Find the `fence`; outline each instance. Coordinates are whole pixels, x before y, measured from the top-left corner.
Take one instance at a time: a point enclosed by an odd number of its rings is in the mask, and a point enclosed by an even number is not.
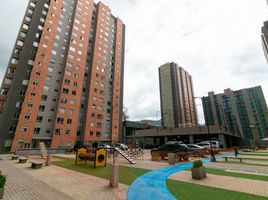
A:
[[[24,156],[33,155],[41,155],[41,152],[40,148],[28,148],[30,149],[26,148],[28,149],[17,149],[16,151],[16,155]],[[47,151],[51,154],[60,154],[65,153],[65,149],[52,148],[48,148]]]

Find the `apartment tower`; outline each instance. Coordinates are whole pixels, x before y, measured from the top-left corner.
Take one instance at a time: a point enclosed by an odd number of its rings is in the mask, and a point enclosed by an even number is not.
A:
[[[160,96],[161,104],[161,113],[162,123],[163,127],[170,127],[174,128],[187,127],[193,127],[197,126],[197,116],[194,98],[194,93],[192,81],[192,78],[187,71],[180,67],[175,63],[171,62],[160,66],[159,69]]]
[[[73,147],[77,140],[87,143],[94,141],[104,141],[113,143],[118,141],[121,129],[121,122],[123,94],[123,83],[125,26],[121,20],[111,14],[111,10],[101,2],[95,4],[93,0],[30,0],[24,18],[1,86],[0,101],[0,150],[14,150],[21,148],[38,147],[40,141],[44,142],[47,147],[55,148],[60,147]]]
[[[261,29],[261,35],[262,45],[264,53],[267,63],[268,63],[268,21],[265,21],[263,27]]]
[[[242,137],[245,143],[250,143],[253,141],[258,141],[263,138],[268,137],[268,111],[267,106],[262,90],[261,86],[256,86],[258,87],[247,88],[235,91],[233,91],[230,89],[225,89],[223,94],[214,94],[214,92],[209,92],[207,97],[202,98],[205,120],[208,125],[216,125],[221,127],[233,133],[234,137],[236,135]]]

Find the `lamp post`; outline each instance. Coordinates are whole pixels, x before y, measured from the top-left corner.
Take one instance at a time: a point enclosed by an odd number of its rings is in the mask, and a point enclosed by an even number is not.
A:
[[[210,146],[211,162],[215,162],[216,160],[214,154],[214,150],[213,152],[211,137],[210,128],[209,126],[207,113],[206,109],[204,107],[205,104],[204,99],[206,97],[202,96],[204,97],[195,97],[193,98],[197,98],[201,99],[203,106],[204,115],[205,119],[205,124],[206,124],[209,137]]]

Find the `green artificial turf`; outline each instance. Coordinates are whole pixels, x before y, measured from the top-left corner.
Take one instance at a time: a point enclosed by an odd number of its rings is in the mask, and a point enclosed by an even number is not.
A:
[[[263,200],[267,200],[268,198],[248,194],[244,193],[227,190],[198,185],[194,184],[181,182],[172,180],[167,180],[167,186],[170,191],[177,199],[182,200],[216,200],[214,199],[221,200]],[[102,167],[94,168],[93,162],[87,161],[87,164],[75,165],[75,160],[71,158],[66,158],[53,156],[62,160],[53,162],[54,165],[65,168],[75,171],[102,178],[109,180],[110,166],[108,163],[106,167]],[[125,184],[129,185],[138,177],[150,171],[151,170],[122,166],[120,166],[119,171],[119,182]],[[219,172],[216,170],[209,169],[210,173],[214,173],[219,175],[223,175],[225,171]],[[237,173],[232,173],[236,178]],[[227,173],[230,174],[230,172]]]
[[[182,200],[267,200],[268,198],[268,197],[265,197],[253,195],[245,193],[216,188],[205,186],[177,181],[171,180],[167,180],[167,185],[169,190],[177,199]]]
[[[237,164],[244,165],[257,166],[261,166],[268,167],[268,163],[266,164],[252,163],[248,163],[242,162],[242,163],[239,161],[216,161],[220,163],[231,164]]]
[[[267,162],[266,161],[268,162],[268,157],[266,158],[257,158],[251,157],[253,158],[249,157],[242,157],[242,160],[252,160],[263,161]],[[243,156],[243,155],[242,154],[242,156]]]
[[[240,152],[239,155],[250,156],[259,156],[268,157],[268,153],[246,153]]]
[[[228,172],[221,169],[218,169],[206,168],[206,172],[209,174],[219,175],[224,176],[228,176],[240,178],[250,179],[264,181],[268,181],[268,176],[264,176],[251,174],[247,174],[243,173],[243,171],[240,172],[242,173]]]
[[[94,163],[91,161],[87,161],[87,164],[83,164],[75,165],[75,160],[71,158],[55,157],[61,159],[61,161],[57,161],[53,162],[54,165],[72,170],[90,175],[95,176],[109,180],[110,176],[110,166],[108,163],[106,167],[100,167],[94,168]],[[138,177],[150,171],[151,170],[136,168],[128,167],[124,166],[120,166],[119,169],[119,182],[125,184],[129,185]]]

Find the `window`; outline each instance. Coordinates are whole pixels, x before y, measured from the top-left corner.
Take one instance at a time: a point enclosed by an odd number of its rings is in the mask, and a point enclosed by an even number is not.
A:
[[[65,113],[65,109],[63,108],[59,108],[59,113],[64,114]]]
[[[42,111],[42,113],[45,109],[45,105],[39,105],[39,111]]]
[[[75,103],[74,99],[71,99],[70,102],[70,104],[74,104]]]
[[[17,45],[22,47],[24,43],[25,42],[23,42],[19,40],[18,39]]]
[[[35,128],[34,130],[34,134],[40,134],[40,130],[42,129],[39,128]]]
[[[44,91],[47,92],[49,90],[49,86],[45,85],[44,87]]]
[[[26,113],[28,114],[25,114],[24,118],[26,119],[30,119],[30,114]]]
[[[94,122],[91,122],[90,125],[92,127],[94,127]]]
[[[43,118],[42,116],[37,116],[36,121],[37,122],[42,122]]]
[[[34,60],[28,60],[28,64],[32,66],[33,64],[34,66]]]
[[[22,81],[22,85],[23,85],[27,86],[28,84],[28,80],[24,80]]]
[[[27,30],[29,29],[29,26],[25,24],[23,24],[22,28],[23,28]]]
[[[12,83],[12,79],[6,78],[4,82],[4,84],[11,85]]]
[[[96,131],[98,132],[96,132],[96,137],[100,137],[101,136],[101,132]]]
[[[70,72],[72,71],[66,70],[65,73],[67,76],[71,76],[72,73]]]
[[[19,36],[20,34],[20,37],[26,38],[26,33],[22,32],[20,32]]]
[[[43,26],[39,25],[38,27],[39,28],[37,29],[42,31],[43,30]]]
[[[70,84],[70,80],[68,79],[64,79],[64,84],[69,85]]]
[[[69,93],[69,89],[65,88],[63,88],[63,92],[64,94],[68,94]]]
[[[76,91],[72,90],[72,95],[76,95]]]
[[[60,129],[55,129],[55,133],[56,135],[60,135],[62,132],[62,130]]]
[[[65,98],[61,98],[60,103],[62,103],[66,104],[67,103],[67,99]]]
[[[47,95],[42,95],[41,98],[42,101],[46,101],[47,99]]]
[[[90,132],[91,137],[94,133],[93,131],[90,131]]]
[[[64,122],[64,118],[62,118],[58,117],[57,119],[57,123],[63,124]]]
[[[71,124],[72,123],[72,119],[67,119],[67,124]]]
[[[21,130],[21,132],[26,132],[27,131],[27,127],[22,127]]]

